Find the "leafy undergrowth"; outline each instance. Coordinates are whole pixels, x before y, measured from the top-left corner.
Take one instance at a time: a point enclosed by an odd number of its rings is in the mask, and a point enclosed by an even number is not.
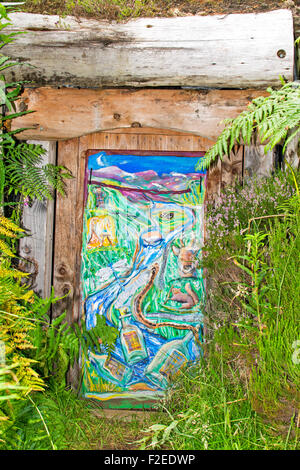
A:
[[[300,172],[285,171],[263,180],[249,180],[245,186],[226,189],[221,202],[208,207],[209,214],[208,231],[213,231],[207,243],[204,261],[207,271],[209,301],[206,311],[206,334],[205,353],[202,362],[189,370],[183,371],[171,390],[170,399],[159,407],[159,412],[150,414],[141,422],[136,416],[129,422],[120,418],[108,419],[92,412],[87,402],[79,399],[71,392],[58,388],[34,393],[15,402],[10,421],[5,421],[5,442],[0,443],[0,448],[17,449],[151,449],[199,450],[203,449],[268,450],[299,449],[300,332],[299,327],[299,262],[300,240],[299,191]]]
[[[143,436],[139,441],[140,448],[145,449],[204,450],[271,450],[298,449],[298,435],[292,432],[293,423],[291,423],[285,435],[280,434],[277,428],[270,424],[266,424],[258,414],[254,411],[248,398],[248,391],[241,380],[238,369],[238,363],[223,361],[222,350],[214,351],[210,350],[210,357],[192,369],[182,373],[167,406],[162,408],[165,412],[160,422],[150,426],[143,431]]]
[[[300,279],[299,260],[300,238],[299,191],[300,172],[291,173],[288,169],[264,180],[250,182],[242,188],[226,189],[221,202],[209,208],[210,214],[207,231],[213,231],[207,246],[205,262],[208,270],[208,290],[210,300],[206,308],[207,328],[207,336],[212,338],[223,349],[226,359],[238,363],[246,381],[250,378],[249,391],[249,398],[254,409],[286,431],[292,418],[299,424],[299,403],[300,367],[296,357],[297,345],[300,338],[299,317],[299,291]]]
[[[10,428],[6,428],[5,443],[0,444],[0,449],[19,450],[92,450],[117,449],[137,449],[138,445],[134,443],[139,439],[141,427],[152,424],[156,418],[150,414],[141,421],[135,414],[128,423],[123,417],[108,419],[98,410],[95,416],[87,401],[79,399],[72,391],[52,388],[42,393],[32,394],[30,400],[25,398],[14,404],[14,412],[15,418]]]
[[[142,421],[134,415],[130,421],[123,420],[122,416],[109,419],[97,409],[96,415],[91,409],[88,402],[80,399],[70,390],[50,389],[42,393],[31,394],[32,398],[19,401],[14,405],[15,419],[11,427],[6,430],[5,443],[0,444],[0,449],[21,450],[131,450],[139,449],[212,450],[294,450],[299,448],[299,436],[295,433],[294,424],[292,420],[285,434],[280,433],[277,427],[265,422],[253,409],[247,395],[247,391],[239,374],[238,363],[230,362],[226,363],[222,359],[222,351],[211,351],[209,359],[187,371],[182,373],[166,405],[161,405],[155,413],[149,413]]]
[[[299,295],[300,276],[299,263],[300,241],[300,197],[299,190],[300,172],[288,169],[264,179],[250,180],[245,185],[228,188],[224,191],[221,200],[208,206],[208,237],[203,264],[206,269],[209,302],[206,307],[206,348],[203,363],[183,375],[174,389],[172,398],[165,408],[166,414],[163,420],[148,428],[140,443],[144,448],[201,449],[250,449],[299,449],[300,360]]]
[[[250,0],[245,3],[239,0],[136,0],[27,0],[25,6],[21,7],[24,11],[35,13],[67,15],[74,15],[112,20],[119,20],[138,17],[171,16],[181,16],[199,14],[237,13],[256,12],[282,8],[284,1],[268,0],[261,2],[254,0]]]

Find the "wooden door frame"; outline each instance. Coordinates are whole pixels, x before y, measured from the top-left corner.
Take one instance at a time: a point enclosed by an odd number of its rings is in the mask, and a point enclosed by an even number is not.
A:
[[[212,144],[211,140],[189,134],[157,129],[146,135],[144,130],[136,129],[129,132],[121,128],[118,132],[100,132],[64,141],[58,142],[58,149],[57,164],[66,166],[72,173],[74,177],[66,182],[66,197],[58,195],[56,200],[53,269],[53,283],[55,295],[62,298],[53,307],[52,315],[54,319],[66,310],[66,320],[69,324],[80,323],[82,315],[81,288],[81,252],[84,202],[86,157],[91,150],[95,153],[98,149],[110,152],[121,151],[118,146],[125,142],[127,147],[122,152],[145,154],[161,154],[166,152],[170,155],[199,155],[207,150]],[[210,195],[219,193],[222,185],[222,173],[227,183],[234,173],[241,174],[243,165],[243,159],[240,149],[236,154],[232,154],[231,159],[225,159],[208,172],[207,183],[207,191]],[[74,388],[78,388],[80,375],[80,364],[75,364],[69,371],[69,381]],[[114,144],[115,148],[111,148]]]

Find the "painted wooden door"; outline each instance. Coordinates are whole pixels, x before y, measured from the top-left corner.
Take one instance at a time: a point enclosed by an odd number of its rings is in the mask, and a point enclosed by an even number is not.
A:
[[[81,278],[86,327],[94,329],[100,316],[105,317],[106,324],[118,328],[119,334],[113,352],[89,350],[88,357],[83,358],[84,377],[83,382],[83,396],[101,401],[102,406],[115,407],[148,407],[161,397],[180,372],[181,368],[197,360],[201,353],[202,329],[202,309],[204,298],[202,273],[199,264],[203,234],[203,206],[205,187],[205,175],[194,170],[199,158],[187,153],[175,154],[148,152],[130,154],[126,152],[110,152],[106,150],[89,154],[86,167],[86,187],[83,232]]]
[[[56,296],[62,297],[60,301],[53,305],[52,313],[53,319],[64,312],[67,312],[66,320],[69,324],[78,323],[82,318],[81,274],[80,270],[84,203],[84,186],[86,157],[88,149],[107,149],[107,151],[122,149],[140,155],[151,154],[161,156],[166,155],[189,156],[198,158],[211,146],[212,142],[204,138],[190,134],[143,127],[141,128],[117,129],[112,131],[95,133],[65,141],[58,142],[58,153],[57,158],[58,164],[67,166],[75,177],[66,181],[67,198],[57,194],[55,213],[54,259],[53,268],[53,282]],[[237,177],[242,175],[244,166],[243,146],[236,152],[232,152],[230,159],[226,157],[215,166],[209,169],[206,178],[205,200],[217,198],[221,188],[224,184],[231,184]],[[72,387],[77,390],[81,381],[81,365],[77,362],[69,368],[68,380]]]

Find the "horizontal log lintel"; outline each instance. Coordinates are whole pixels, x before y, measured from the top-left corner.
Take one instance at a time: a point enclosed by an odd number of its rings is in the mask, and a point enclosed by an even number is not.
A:
[[[254,98],[260,95],[267,95],[266,92],[254,90],[186,90],[152,89],[111,89],[101,90],[41,87],[36,89],[30,88],[26,89],[18,103],[18,111],[32,110],[36,111],[25,115],[12,121],[13,130],[20,128],[30,128],[18,136],[24,139],[51,140],[64,140],[89,134],[95,132],[116,129],[149,128],[181,132],[186,132],[212,140],[217,138],[223,127],[222,121],[227,118],[233,118],[246,108],[249,102]]]
[[[142,18],[122,23],[81,19],[70,17],[62,19],[57,16],[17,13],[10,15],[13,23],[12,31],[26,31],[27,34],[16,36],[15,41],[2,49],[5,54],[31,64],[16,67],[13,71],[7,71],[7,80],[14,79],[32,80],[38,85],[89,87],[112,87],[131,86],[136,87],[195,86],[213,88],[263,88],[280,85],[280,75],[289,80],[293,79],[294,53],[293,20],[291,10],[276,10],[262,13],[181,17],[175,18]]]

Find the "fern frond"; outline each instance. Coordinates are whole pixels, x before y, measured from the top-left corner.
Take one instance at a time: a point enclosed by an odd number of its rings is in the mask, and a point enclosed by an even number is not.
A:
[[[15,257],[15,256],[8,244],[1,239],[0,240],[0,251],[6,255],[6,256],[11,257]]]
[[[221,158],[225,154],[229,154],[236,143],[240,144],[243,140],[244,144],[250,145],[252,138],[257,134],[262,142],[266,142],[266,151],[271,149],[280,142],[284,142],[284,148],[286,148],[286,140],[291,140],[289,136],[290,131],[295,136],[295,129],[299,130],[300,120],[300,85],[296,82],[291,82],[283,85],[281,89],[275,90],[268,88],[269,96],[265,97],[259,97],[252,100],[247,109],[234,119],[226,122],[225,127],[214,145],[208,151],[198,164],[196,169],[204,169],[209,167],[217,158]]]
[[[19,279],[30,275],[29,273],[25,273],[21,271],[15,270],[17,269],[6,268],[1,265],[0,266],[0,278],[3,277],[17,278]]]
[[[16,224],[10,219],[6,217],[2,216],[0,218],[0,225],[5,228],[11,231],[16,232],[24,232],[24,230]]]
[[[64,190],[65,186],[64,180],[72,176],[64,166],[57,166],[50,164],[42,165],[45,149],[39,145],[27,144],[22,143],[13,146],[7,150],[5,157],[5,164],[7,171],[7,178],[10,185],[24,194],[32,198],[36,198],[40,200],[47,199],[53,199],[53,192],[55,188],[62,195],[66,194]]]

